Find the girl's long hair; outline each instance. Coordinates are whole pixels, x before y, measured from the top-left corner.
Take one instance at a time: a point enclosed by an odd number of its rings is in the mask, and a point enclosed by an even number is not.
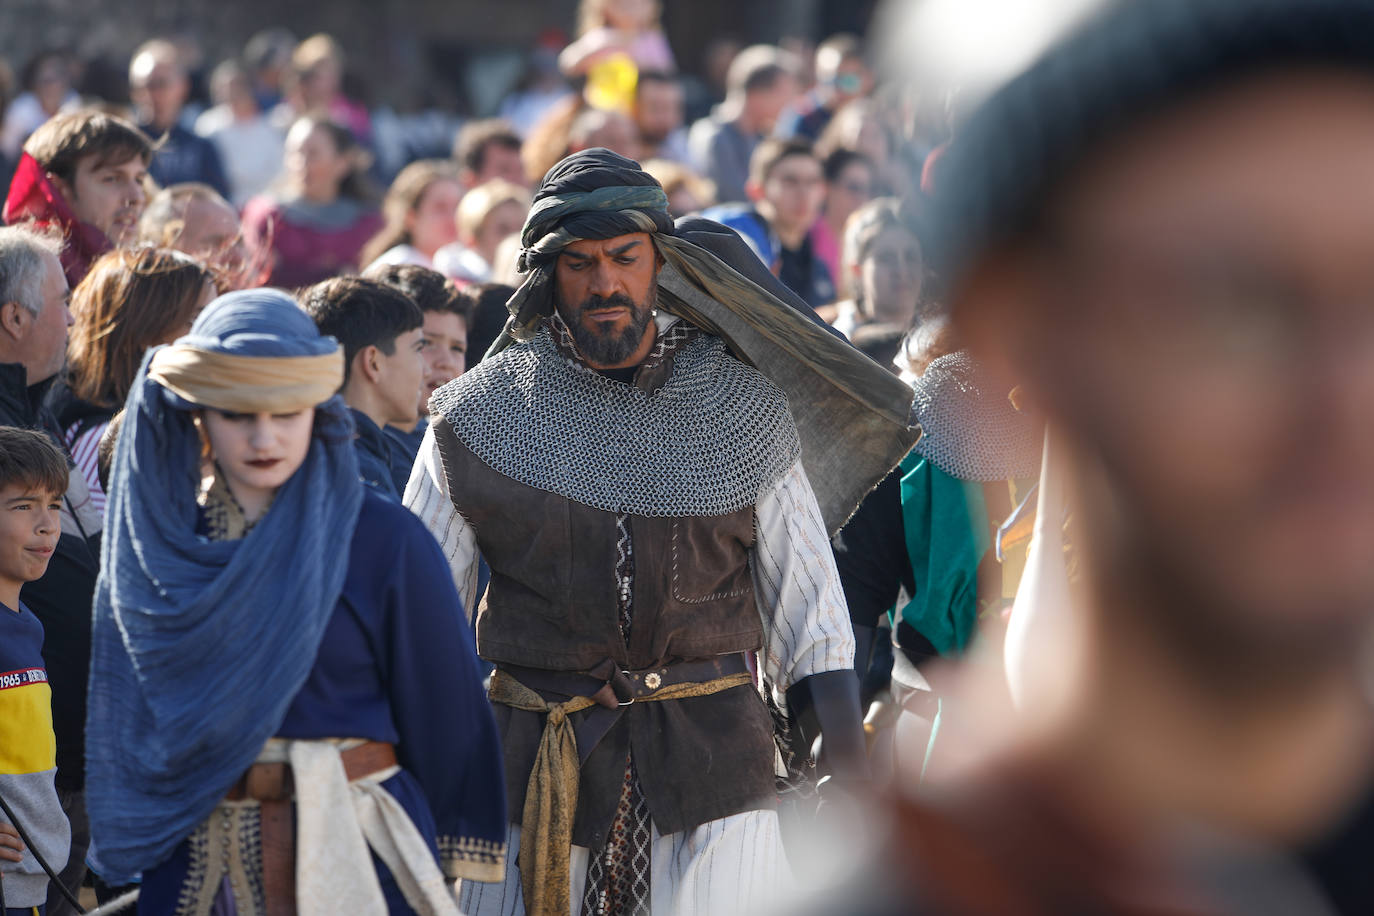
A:
[[[456,168],[447,160],[421,160],[409,164],[398,173],[383,199],[382,212],[385,224],[362,248],[359,261],[363,267],[373,262],[382,254],[397,245],[410,244],[412,240],[406,221],[407,217],[418,209],[420,202],[432,184],[440,180],[458,181]]]
[[[74,320],[68,342],[68,365],[71,390],[78,398],[106,408],[123,405],[147,349],[171,338],[194,319],[208,285],[216,280],[209,268],[182,252],[148,246],[111,251],[99,259],[72,293],[71,308]]]

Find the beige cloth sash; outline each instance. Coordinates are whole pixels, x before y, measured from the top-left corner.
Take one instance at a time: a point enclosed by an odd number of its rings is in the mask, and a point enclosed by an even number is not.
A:
[[[329,399],[340,389],[344,379],[344,357],[342,347],[331,353],[316,356],[258,357],[219,353],[179,344],[160,348],[154,355],[148,370],[149,377],[181,397],[197,405],[238,413],[286,413],[313,407]]]
[[[340,751],[363,742],[356,740],[298,740],[270,739],[257,759],[257,763],[290,763],[296,794],[297,841],[296,882],[297,912],[302,916],[332,916],[339,913],[386,913],[387,908],[369,850],[378,856],[394,876],[409,905],[422,916],[459,916],[456,899],[425,841],[403,807],[380,784],[397,773],[398,767],[389,767],[349,783],[346,777]]]
[[[567,916],[571,883],[570,860],[573,820],[577,806],[580,766],[573,725],[567,716],[595,705],[597,701],[587,696],[574,697],[563,703],[552,703],[499,668],[492,674],[489,697],[512,708],[546,714],[546,722],[526,793],[522,817],[518,862],[526,911],[530,916]],[[750,674],[746,672],[705,681],[673,684],[637,699],[633,702],[651,702],[705,696],[753,682]]]

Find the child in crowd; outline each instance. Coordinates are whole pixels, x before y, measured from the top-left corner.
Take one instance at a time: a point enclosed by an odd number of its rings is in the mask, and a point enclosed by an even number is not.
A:
[[[419,419],[418,403],[425,374],[423,316],[420,308],[407,295],[379,281],[355,277],[338,277],[314,285],[301,293],[300,302],[322,334],[336,339],[343,347],[345,368],[341,392],[355,423],[359,470],[364,483],[397,501],[401,496],[392,467],[405,461],[396,454],[400,447],[382,431],[392,423],[411,429]]]
[[[488,282],[492,277],[492,268],[498,247],[505,238],[520,231],[530,206],[530,195],[523,187],[496,177],[466,192],[454,215],[458,241],[442,247],[434,256],[435,269],[462,284]]]
[[[594,68],[619,54],[626,55],[638,70],[676,71],[675,61],[660,23],[661,8],[655,0],[583,0],[579,15],[581,36],[559,55],[559,66],[568,76],[591,76]]]
[[[51,694],[41,650],[45,633],[39,620],[19,601],[22,585],[43,577],[60,535],[61,499],[67,488],[68,468],[62,454],[42,433],[0,426],[0,794],[35,847],[26,850],[0,812],[0,892],[5,916],[43,914],[50,882],[35,853],[55,871],[66,865],[71,833],[55,789],[56,745],[51,712]]]
[[[418,423],[390,424],[383,430],[396,447],[391,453],[393,477],[398,494],[404,491],[428,423],[428,404],[436,390],[461,374],[466,368],[469,311],[470,301],[455,284],[436,271],[412,264],[374,266],[364,274],[364,278],[378,281],[402,293],[419,307],[423,315],[421,354],[424,362],[424,373],[418,399]]]

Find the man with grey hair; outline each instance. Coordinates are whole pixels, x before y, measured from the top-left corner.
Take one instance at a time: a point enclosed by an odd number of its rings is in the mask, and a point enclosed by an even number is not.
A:
[[[715,182],[718,203],[748,200],[745,189],[748,178],[750,157],[759,141],[772,134],[783,111],[798,93],[797,64],[793,55],[772,45],[755,45],[741,51],[731,64],[727,74],[727,98],[710,116],[695,123],[689,134],[688,145],[692,163],[701,174]]]
[[[52,691],[54,729],[57,737],[58,793],[72,828],[72,846],[67,865],[58,876],[67,887],[78,887],[85,872],[84,860],[89,834],[84,802],[84,731],[86,682],[90,648],[90,611],[98,565],[98,546],[87,538],[99,532],[99,521],[90,514],[90,499],[82,475],[72,474],[63,506],[62,534],[44,577],[24,585],[21,598],[43,624],[45,632],[43,653]],[[67,306],[69,289],[59,256],[60,240],[24,226],[0,228],[0,425],[42,430],[61,446],[62,434],[51,414],[41,406],[47,389],[64,365],[67,330],[73,321]],[[56,891],[52,891],[46,910],[51,914],[72,912]]]
[[[68,286],[58,258],[60,243],[53,237],[22,227],[7,227],[0,231],[0,363],[17,363],[3,368],[14,370],[8,375],[25,388],[50,380],[64,364],[67,328],[73,322],[66,306]],[[0,416],[7,425],[32,425],[12,422],[7,405],[0,401]]]
[[[226,199],[206,183],[186,182],[164,188],[154,196],[140,220],[139,242],[177,250],[198,258],[217,273],[217,288],[225,291],[255,285],[248,273],[247,255],[238,214]]]

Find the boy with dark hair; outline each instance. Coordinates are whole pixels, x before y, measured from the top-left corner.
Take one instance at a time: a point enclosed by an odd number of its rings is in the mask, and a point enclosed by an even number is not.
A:
[[[341,392],[355,419],[360,470],[364,482],[392,498],[400,499],[392,472],[396,447],[382,431],[388,424],[414,425],[418,418],[417,406],[425,368],[423,354],[423,316],[419,307],[403,293],[377,280],[343,276],[318,283],[301,293],[301,303],[322,333],[337,338],[345,352],[345,381]]]
[[[526,188],[529,184],[521,158],[522,140],[508,122],[494,118],[470,122],[459,131],[455,141],[453,156],[460,169],[460,179],[465,189],[473,188],[494,178],[501,178]]]
[[[469,309],[467,301],[453,282],[439,272],[417,265],[379,265],[365,272],[364,276],[390,286],[410,298],[422,311],[422,351],[424,371],[418,404],[419,423],[389,425],[383,430],[394,444],[393,478],[398,492],[403,492],[427,425],[429,400],[436,390],[465,371]]]
[[[807,302],[813,309],[833,302],[836,297],[836,288],[828,266],[815,251],[810,232],[819,218],[825,194],[825,184],[822,166],[808,141],[770,138],[761,142],[752,154],[746,190],[752,205],[733,204],[707,211],[705,215],[735,229],[787,287]]]
[[[83,476],[72,474],[64,501],[67,511],[60,538],[45,575],[23,587],[24,601],[45,629],[44,655],[52,694],[52,713],[57,735],[57,790],[71,826],[72,849],[70,866],[59,876],[68,887],[79,886],[85,871],[84,859],[87,840],[84,793],[86,694],[90,648],[90,608],[99,566],[98,533],[101,527]],[[63,367],[70,315],[59,240],[26,226],[0,227],[0,425],[45,431],[55,443],[62,443],[62,428],[42,398]],[[56,897],[47,908],[53,915],[71,913]]]
[[[62,499],[69,479],[65,458],[42,432],[0,426],[0,794],[33,845],[14,863],[11,856],[0,857],[0,883],[6,913],[43,913],[50,883],[37,855],[56,871],[64,866],[70,850],[70,828],[55,788],[56,747],[47,674],[42,654],[44,626],[20,600],[22,585],[43,577],[60,535]],[[0,823],[11,822],[0,812]]]
[[[61,231],[65,241],[61,257],[70,287],[76,287],[98,255],[117,245],[133,242],[147,197],[148,167],[152,157],[152,145],[147,136],[131,123],[99,111],[85,110],[53,118],[37,129],[26,142],[2,211],[5,223],[30,222]]]

